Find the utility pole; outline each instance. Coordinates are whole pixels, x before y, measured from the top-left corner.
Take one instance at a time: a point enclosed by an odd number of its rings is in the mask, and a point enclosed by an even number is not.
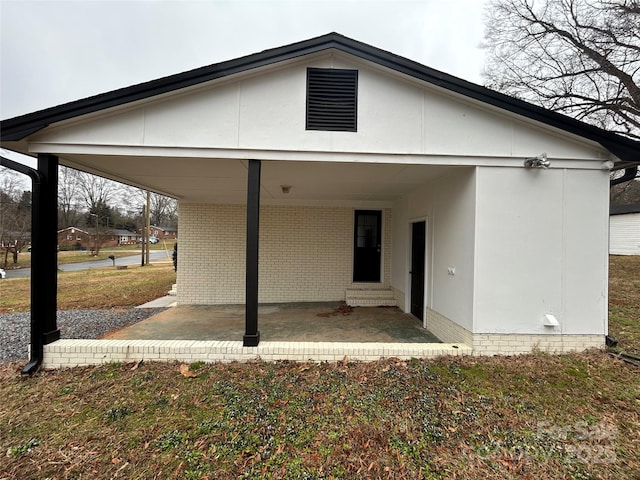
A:
[[[89,212],[89,216],[91,216],[95,217],[95,237],[94,235],[95,243],[95,247],[94,251],[95,255],[99,255],[100,244],[99,223],[99,218],[98,214],[90,213]]]
[[[146,226],[146,209],[145,205],[143,205],[142,210],[143,221],[143,225],[141,229],[142,240],[141,243],[141,266],[144,267],[145,265],[146,238],[145,234]]]

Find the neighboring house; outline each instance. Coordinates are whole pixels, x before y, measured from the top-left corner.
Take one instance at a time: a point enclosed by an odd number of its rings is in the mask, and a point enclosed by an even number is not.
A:
[[[68,227],[58,231],[58,245],[61,250],[86,249],[91,249],[94,245],[94,239],[90,233],[76,227]]]
[[[91,236],[92,246],[95,246],[97,241],[99,241],[101,248],[118,246],[119,245],[132,245],[136,244],[141,235],[124,229],[100,229],[96,232],[95,228],[88,229]]]
[[[245,346],[259,343],[257,303],[337,301],[369,305],[394,303],[411,313],[444,342],[463,342],[480,354],[527,352],[537,348],[561,351],[603,346],[607,328],[608,202],[610,169],[633,168],[640,162],[640,143],[484,88],[337,34],[331,34],[2,121],[2,147],[39,157],[40,169],[54,172],[58,162],[179,198],[180,258],[177,275],[179,304],[247,304]]]
[[[98,241],[101,248],[122,245],[135,245],[141,235],[124,229],[101,229],[97,232],[95,228],[89,228],[85,231],[76,227],[69,227],[58,231],[58,244],[61,249],[95,249]]]
[[[177,228],[168,227],[151,225],[150,228],[150,235],[160,239],[170,240],[177,239]]]
[[[626,205],[612,206],[610,210],[609,239],[609,253],[617,255],[640,255],[640,203]]]
[[[139,234],[125,229],[114,229],[110,231],[118,246],[119,245],[135,245],[141,237]]]

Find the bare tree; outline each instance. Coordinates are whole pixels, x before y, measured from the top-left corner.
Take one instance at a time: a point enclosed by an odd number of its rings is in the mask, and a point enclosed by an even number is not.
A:
[[[173,198],[158,194],[152,193],[150,197],[150,214],[153,224],[159,226],[176,226],[177,220],[177,201]]]
[[[80,220],[82,214],[80,210],[79,199],[79,178],[80,172],[71,168],[61,166],[59,170],[58,195],[59,207],[58,228],[64,228],[72,226],[77,226]]]
[[[4,267],[7,267],[9,254],[13,255],[13,263],[17,263],[20,251],[30,238],[31,220],[31,192],[23,190],[20,175],[12,170],[0,167],[0,250]]]
[[[177,227],[178,203],[176,199],[163,195],[151,192],[150,197],[150,210],[151,224],[158,226]],[[125,187],[123,194],[128,200],[130,204],[131,201],[140,206],[140,212],[146,203],[146,191],[133,187]]]
[[[112,197],[115,193],[118,187],[117,183],[103,177],[96,176],[86,172],[75,171],[78,195],[87,210],[91,211],[99,208],[103,205],[108,205]]]
[[[12,194],[19,190],[21,186],[21,174],[15,171],[5,167],[0,166],[0,191],[6,194]]]
[[[486,11],[486,25],[484,45],[488,52],[488,59],[484,74],[488,87],[636,139],[640,139],[640,0],[491,0]]]

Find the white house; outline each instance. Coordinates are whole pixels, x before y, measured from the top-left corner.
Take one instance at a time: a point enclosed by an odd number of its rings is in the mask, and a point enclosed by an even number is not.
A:
[[[611,254],[618,255],[640,255],[640,204],[631,204],[612,207],[610,213],[610,237],[609,250]]]
[[[40,157],[41,171],[56,162],[179,198],[180,257],[178,279],[178,304],[247,304],[247,345],[258,345],[257,302],[307,302],[345,299],[354,304],[394,303],[417,317],[442,341],[467,343],[479,354],[525,352],[537,347],[561,351],[603,346],[607,328],[609,170],[634,167],[640,162],[639,143],[495,92],[337,34],[328,35],[141,84],[2,122],[2,147]]]

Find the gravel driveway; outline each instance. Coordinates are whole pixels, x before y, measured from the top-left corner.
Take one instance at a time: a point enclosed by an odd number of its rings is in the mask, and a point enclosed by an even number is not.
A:
[[[70,310],[57,312],[57,320],[61,333],[61,338],[71,339],[76,338],[94,339],[99,338],[107,332],[133,324],[165,310],[165,308],[153,308],[147,309],[133,308],[131,309],[90,310]],[[30,312],[9,314],[0,314],[0,362],[14,361],[28,358],[28,348],[30,336]]]

